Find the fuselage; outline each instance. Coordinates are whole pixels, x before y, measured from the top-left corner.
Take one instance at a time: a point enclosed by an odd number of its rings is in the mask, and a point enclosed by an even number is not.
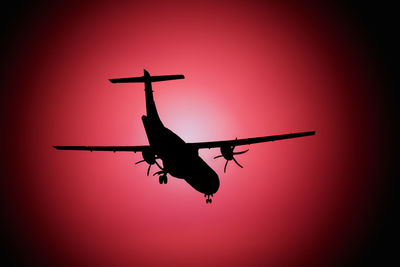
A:
[[[146,70],[144,74],[145,81],[146,111],[147,115],[142,117],[143,123],[149,143],[150,147],[163,162],[163,170],[167,173],[177,178],[183,179],[195,189],[200,192],[207,195],[211,195],[217,192],[220,184],[218,176],[214,170],[198,155],[198,150],[193,150],[188,148],[183,140],[176,134],[164,126],[159,117],[154,101],[150,77]]]

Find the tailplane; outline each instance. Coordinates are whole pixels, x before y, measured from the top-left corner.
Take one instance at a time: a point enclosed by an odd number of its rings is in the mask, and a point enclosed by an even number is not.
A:
[[[108,80],[112,83],[145,83],[148,78],[150,79],[150,82],[155,82],[166,81],[170,80],[183,79],[185,78],[184,75],[172,75],[154,76],[150,76],[150,75],[145,69],[144,71],[144,76],[136,77],[120,78],[110,79]]]
[[[144,83],[145,87],[146,110],[147,114],[147,121],[155,125],[159,125],[163,126],[158,114],[154,100],[153,95],[152,86],[152,82],[168,81],[169,80],[184,79],[184,75],[171,75],[155,76],[151,76],[148,71],[144,70],[144,75],[140,77],[134,77],[122,78],[110,79],[110,83]]]

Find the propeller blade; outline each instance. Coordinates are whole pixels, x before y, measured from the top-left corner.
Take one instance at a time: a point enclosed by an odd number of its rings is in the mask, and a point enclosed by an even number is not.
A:
[[[162,171],[163,169],[157,161],[155,161],[156,164]]]
[[[224,173],[226,173],[226,169],[228,162],[228,160],[227,160],[224,167]]]
[[[239,167],[243,168],[244,167],[240,165],[234,157],[233,159],[234,161]]]
[[[216,159],[222,157],[222,155],[219,155],[217,156],[213,158]]]
[[[149,173],[152,165],[150,163],[147,171],[147,176],[149,176]]]
[[[137,164],[145,161],[146,160],[141,160],[135,163],[136,164]]]
[[[245,153],[249,151],[249,149],[246,149],[248,150],[237,152],[233,152],[233,155],[237,155]]]

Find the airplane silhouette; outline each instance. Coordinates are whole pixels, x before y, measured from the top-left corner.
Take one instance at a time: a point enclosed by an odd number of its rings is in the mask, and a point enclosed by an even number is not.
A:
[[[159,184],[167,183],[167,174],[177,178],[183,179],[196,190],[204,194],[206,198],[206,203],[212,203],[211,197],[217,192],[220,186],[219,178],[217,174],[198,154],[198,150],[208,148],[220,148],[221,155],[214,157],[214,159],[222,157],[226,160],[224,171],[225,173],[228,162],[233,160],[239,167],[243,168],[237,161],[234,156],[245,153],[249,149],[238,152],[233,151],[236,146],[247,145],[259,143],[314,135],[316,131],[293,133],[269,136],[221,141],[186,143],[177,135],[169,129],[164,126],[159,117],[153,97],[152,82],[158,82],[179,79],[183,79],[184,75],[174,75],[152,76],[144,69],[144,76],[124,78],[110,79],[110,83],[144,83],[145,87],[146,113],[148,114],[142,116],[142,120],[149,143],[149,145],[135,146],[54,146],[54,148],[61,150],[107,151],[141,152],[144,159],[135,163],[148,162],[147,176],[149,175],[151,166],[155,164],[161,169],[152,175],[159,175]],[[157,161],[158,158],[162,161],[162,167]]]

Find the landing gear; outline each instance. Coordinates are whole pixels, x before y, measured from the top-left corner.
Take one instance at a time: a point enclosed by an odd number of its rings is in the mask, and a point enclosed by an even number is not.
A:
[[[207,205],[209,202],[211,205],[212,201],[212,198],[211,200],[210,195],[205,195],[205,197],[207,197],[206,201]],[[211,196],[212,196],[212,195],[211,194]]]
[[[157,174],[160,175],[159,178],[159,183],[161,184],[165,183],[163,184],[167,184],[168,180],[167,178],[167,174],[165,172],[161,171],[154,174],[155,175]]]

